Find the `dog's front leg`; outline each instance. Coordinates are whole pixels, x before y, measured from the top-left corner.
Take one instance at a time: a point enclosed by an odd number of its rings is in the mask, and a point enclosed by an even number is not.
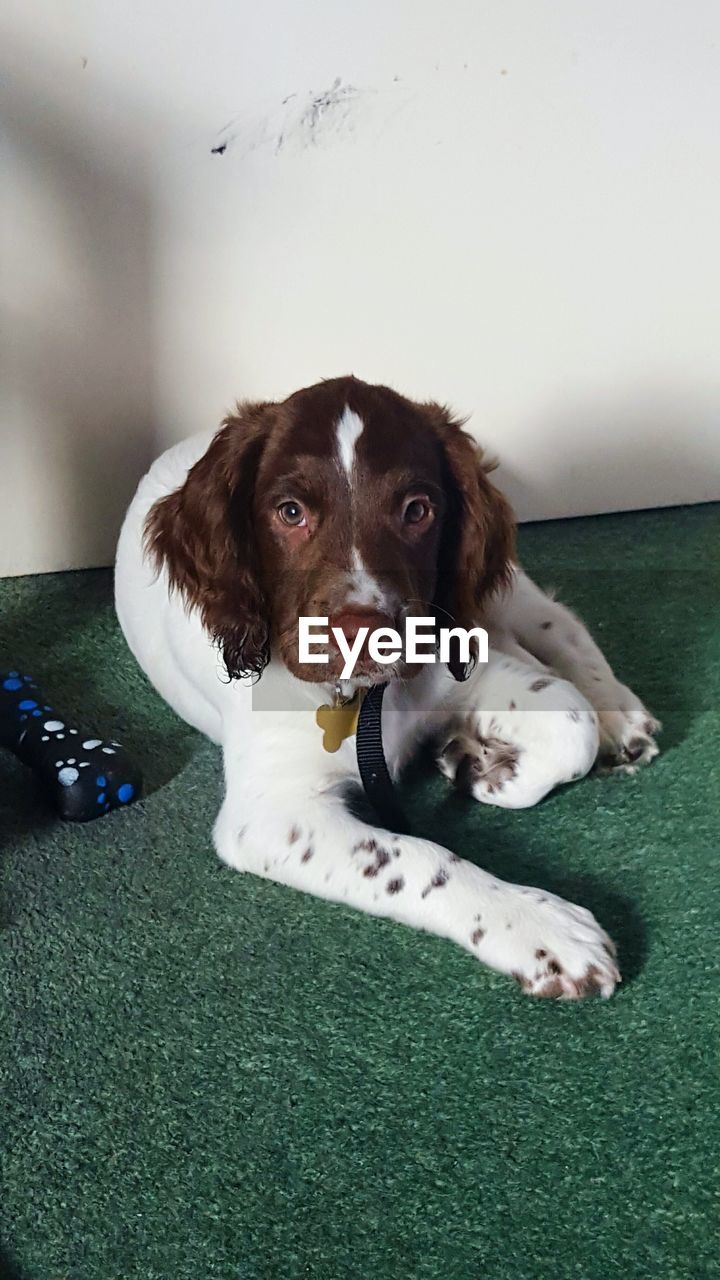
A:
[[[490,967],[515,977],[525,992],[536,996],[577,998],[596,993],[609,997],[619,979],[612,943],[589,911],[546,892],[505,883],[427,839],[397,835],[380,827],[367,825],[350,813],[338,791],[302,791],[287,781],[268,785],[260,801],[257,790],[231,786],[215,826],[214,837],[219,857],[231,866],[328,899],[452,939]]]
[[[594,707],[598,716],[600,732],[600,756],[603,762],[630,773],[640,764],[648,763],[659,753],[655,738],[661,727],[633,691],[619,681],[586,627],[569,609],[542,591],[523,571],[517,569],[510,590],[494,599],[490,612],[491,621],[510,634],[536,659],[574,685]]]

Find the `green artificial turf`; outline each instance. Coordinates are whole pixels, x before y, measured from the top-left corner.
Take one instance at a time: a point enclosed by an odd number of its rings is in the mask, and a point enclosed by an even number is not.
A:
[[[35,674],[59,708],[125,742],[144,764],[148,797],[135,807],[81,827],[62,825],[47,810],[31,778],[9,754],[0,754],[0,833],[4,866],[2,1068],[4,1276],[25,1280],[296,1280],[436,1280],[591,1280],[718,1276],[720,949],[720,679],[718,551],[720,508],[710,506],[536,525],[521,530],[522,558],[544,585],[555,585],[594,628],[615,667],[665,723],[660,758],[634,778],[590,777],[523,813],[497,811],[448,795],[443,783],[420,768],[409,787],[417,822],[428,832],[504,877],[544,886],[591,907],[618,941],[626,981],[612,1000],[566,1005],[532,1000],[451,944],[232,872],[215,860],[209,834],[222,789],[218,751],[174,719],[134,667],[114,620],[109,573],[101,570],[0,583],[1,654]]]

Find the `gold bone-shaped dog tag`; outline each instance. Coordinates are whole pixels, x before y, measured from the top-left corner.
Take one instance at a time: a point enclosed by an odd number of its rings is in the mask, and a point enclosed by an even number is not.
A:
[[[323,731],[323,749],[329,753],[335,753],[339,748],[344,740],[352,736],[356,733],[362,699],[360,690],[349,702],[335,706],[321,705],[316,711],[316,723]]]

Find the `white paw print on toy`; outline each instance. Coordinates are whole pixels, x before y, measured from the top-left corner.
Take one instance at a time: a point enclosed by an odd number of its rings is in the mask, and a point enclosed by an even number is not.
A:
[[[61,741],[65,739],[66,734],[72,736],[77,736],[79,731],[75,728],[67,728],[64,722],[57,719],[49,719],[44,722],[43,727],[45,731],[42,736],[42,741]]]
[[[76,728],[66,728],[64,722],[52,719],[45,722],[43,727],[47,732],[43,733],[41,741],[45,742],[51,740],[64,740],[66,733],[70,736],[77,736],[80,731]],[[51,710],[47,706],[45,710]]]
[[[83,741],[82,745],[84,749],[90,750],[102,746],[102,753],[110,755],[116,754],[116,749],[119,744],[115,743],[111,743],[110,745],[102,745],[102,740],[93,738]]]
[[[58,770],[58,782],[63,786],[68,787],[74,784],[80,776],[79,772],[79,768],[86,767],[85,763],[79,764],[75,757],[71,757],[65,761],[61,760],[55,761],[55,766]]]
[[[91,767],[91,762],[80,760],[75,757],[53,761],[57,772],[57,780],[62,787],[72,787],[80,777],[80,771]],[[94,784],[97,789],[96,802],[103,812],[107,813],[112,808],[112,803],[108,788],[109,780],[104,774],[100,773],[95,776]],[[121,805],[129,804],[135,795],[135,785],[129,782],[124,782],[116,787],[116,799]]]

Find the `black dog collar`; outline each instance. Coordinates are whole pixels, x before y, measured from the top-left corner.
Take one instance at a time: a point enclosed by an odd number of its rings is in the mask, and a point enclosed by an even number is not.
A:
[[[394,786],[387,767],[382,742],[382,707],[386,684],[380,684],[369,689],[364,698],[360,710],[356,733],[356,750],[358,767],[366,796],[384,826],[399,834],[409,834],[409,826],[406,816],[395,795]]]

